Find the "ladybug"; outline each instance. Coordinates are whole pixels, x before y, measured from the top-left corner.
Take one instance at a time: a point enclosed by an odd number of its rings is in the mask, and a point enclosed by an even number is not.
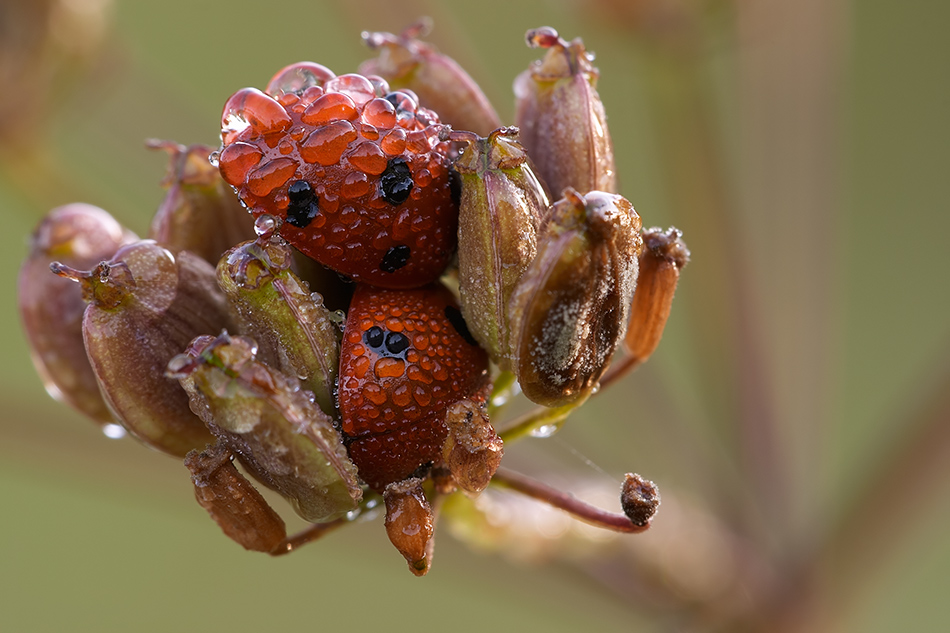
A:
[[[280,219],[279,234],[306,255],[352,280],[389,288],[414,288],[436,280],[447,266],[456,248],[458,220],[458,186],[450,166],[451,144],[443,139],[446,129],[433,111],[420,107],[416,95],[408,90],[390,92],[385,79],[349,74],[338,76],[319,64],[305,62],[285,67],[272,78],[265,92],[249,87],[236,92],[225,105],[222,117],[222,148],[217,156],[219,171],[256,218],[266,214]]]
[[[423,475],[428,466],[439,460],[448,433],[444,421],[447,408],[465,398],[478,398],[488,381],[488,356],[469,333],[454,295],[443,285],[436,283],[418,289],[398,290],[359,285],[354,293],[346,321],[341,349],[338,396],[344,442],[363,480],[374,490],[382,491],[388,484]]]

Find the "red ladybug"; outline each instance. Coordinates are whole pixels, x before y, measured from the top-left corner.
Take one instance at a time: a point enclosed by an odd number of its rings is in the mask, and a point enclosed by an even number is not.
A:
[[[319,64],[300,62],[276,73],[265,93],[252,88],[241,89],[226,102],[222,118],[222,147],[217,160],[223,178],[237,189],[240,198],[256,217],[267,213],[281,219],[279,234],[303,253],[353,280],[390,288],[416,287],[436,280],[448,264],[457,242],[458,197],[448,159],[449,144],[439,139],[444,129],[434,112],[420,107],[412,91],[390,92],[384,79],[353,74],[338,76]]]
[[[486,385],[488,357],[469,334],[452,292],[438,283],[424,287],[410,290],[388,290],[362,285],[358,287],[351,302],[342,343],[338,393],[344,440],[363,480],[374,490],[381,491],[388,484],[422,472],[426,466],[439,459],[447,433],[444,421],[446,409],[460,399],[472,397]]]

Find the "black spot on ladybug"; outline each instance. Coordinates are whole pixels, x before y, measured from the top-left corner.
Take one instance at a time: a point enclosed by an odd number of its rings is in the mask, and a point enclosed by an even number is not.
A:
[[[410,168],[402,157],[393,157],[388,163],[387,167],[381,175],[380,180],[383,199],[395,206],[400,204],[408,198],[414,185]]]
[[[384,341],[384,332],[379,326],[373,326],[364,333],[364,342],[372,348],[377,348],[383,345]]]
[[[390,332],[385,339],[386,350],[393,355],[401,354],[403,352],[409,347],[410,343],[409,339],[403,334],[399,332]]]
[[[455,169],[449,169],[449,182],[451,199],[454,206],[459,208],[460,204],[461,190],[462,185],[460,176]]]
[[[292,182],[287,191],[289,202],[286,214],[286,219],[289,224],[299,228],[306,228],[319,213],[318,200],[309,183],[303,179]]]
[[[380,269],[385,272],[392,273],[406,265],[411,254],[411,250],[409,246],[403,245],[392,246],[386,253],[380,264]]]
[[[396,108],[398,107],[401,100],[401,94],[397,92],[391,92],[383,98],[388,101]]]
[[[465,341],[471,345],[477,345],[477,341],[472,336],[459,309],[453,306],[446,306],[445,311],[445,315],[455,330]]]

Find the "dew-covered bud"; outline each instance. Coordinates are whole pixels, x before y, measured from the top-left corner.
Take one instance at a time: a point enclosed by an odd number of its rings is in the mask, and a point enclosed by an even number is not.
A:
[[[100,392],[83,343],[82,320],[86,306],[80,287],[71,281],[50,274],[50,265],[54,259],[76,269],[87,269],[112,256],[121,245],[138,240],[106,212],[91,205],[76,203],[53,209],[37,227],[31,239],[30,250],[18,275],[18,305],[36,369],[51,396],[65,402],[101,425],[113,424],[114,420]]]
[[[447,56],[438,52],[433,46],[416,39],[429,31],[430,23],[423,21],[410,26],[400,35],[376,32],[363,32],[363,39],[368,46],[379,53],[377,58],[364,62],[360,67],[360,72],[365,75],[377,75],[386,79],[393,90],[404,89],[412,90],[419,98],[421,105],[438,113],[440,120],[456,129],[472,131],[482,136],[501,126],[500,118],[480,88],[459,64]]]
[[[443,458],[449,469],[456,484],[463,490],[470,493],[480,493],[486,488],[500,464],[503,454],[503,443],[494,430],[485,411],[484,405],[477,404],[468,398],[449,407],[446,413],[445,423],[449,431],[443,451]]]
[[[630,323],[624,341],[625,350],[641,362],[646,361],[656,348],[662,336],[671,308],[681,269],[688,263],[690,255],[678,229],[671,228],[666,231],[658,228],[652,228],[643,232],[643,248],[639,263],[640,272],[631,312]]]
[[[407,561],[410,571],[417,576],[425,575],[431,565],[434,525],[433,513],[425,496],[421,478],[412,478],[387,485],[383,494],[386,510],[385,526],[389,539]]]
[[[192,449],[202,448],[213,439],[203,423],[189,408],[188,397],[176,383],[164,376],[166,364],[196,336],[231,326],[228,309],[214,278],[214,269],[205,261],[185,250],[176,257],[149,239],[120,248],[111,260],[100,264],[91,272],[78,271],[59,264],[53,264],[54,272],[79,282],[88,304],[82,321],[85,346],[103,396],[118,420],[136,438],[151,447],[182,458]]]
[[[627,473],[622,486],[621,499],[621,505],[625,515],[637,526],[644,526],[648,524],[658,509],[661,501],[659,492],[655,484],[651,481],[643,479],[640,475]]]
[[[285,523],[247,479],[236,469],[231,460],[231,454],[222,444],[216,444],[203,451],[192,451],[185,458],[185,465],[191,473],[197,501],[218,524],[227,536],[247,549],[252,551],[271,552],[286,539]]]
[[[585,197],[568,188],[563,199],[555,203],[539,235],[537,256],[526,271],[513,292],[510,303],[513,361],[513,367],[525,395],[534,402],[551,407],[569,404],[587,397],[596,386],[625,332],[637,278],[638,260],[642,245],[640,234],[641,222],[632,205],[619,195],[591,191]]]
[[[617,190],[613,151],[603,106],[596,89],[599,72],[591,63],[592,59],[579,38],[569,43],[548,26],[528,31],[526,37],[529,46],[547,48],[544,59],[535,62],[515,79],[516,110],[515,121],[521,130],[521,141],[535,162],[539,175],[556,196],[567,186],[582,192],[596,190],[613,192]]]
[[[215,266],[223,252],[237,243],[254,238],[253,217],[241,204],[233,190],[222,178],[217,168],[208,159],[214,149],[203,145],[184,146],[170,141],[148,141],[149,148],[165,150],[169,155],[169,163],[163,184],[168,191],[152,221],[148,236],[173,253],[189,250]]]
[[[357,508],[362,496],[355,467],[348,457],[340,436],[331,419],[313,402],[310,392],[302,389],[297,379],[273,369],[255,359],[256,345],[251,339],[223,334],[216,338],[205,336],[197,338],[185,353],[174,358],[168,365],[168,375],[178,378],[191,400],[192,407],[226,448],[238,457],[245,469],[261,483],[286,498],[303,519],[316,523],[334,520]]]
[[[311,294],[309,288],[289,269],[293,258],[292,249],[277,238],[264,237],[235,246],[221,259],[216,271],[219,285],[224,293],[242,332],[258,342],[260,360],[281,371],[299,378],[304,388],[312,391],[320,408],[329,415],[335,415],[334,392],[339,361],[342,315],[332,313],[325,307],[319,294]]]
[[[517,128],[500,128],[484,138],[461,134],[452,135],[455,140],[467,140],[468,144],[455,166],[462,180],[459,221],[459,282],[463,315],[473,336],[503,370],[510,367],[509,323],[507,307],[512,291],[537,252],[537,233],[542,218],[549,206],[548,198],[530,167],[524,148],[519,144]]]

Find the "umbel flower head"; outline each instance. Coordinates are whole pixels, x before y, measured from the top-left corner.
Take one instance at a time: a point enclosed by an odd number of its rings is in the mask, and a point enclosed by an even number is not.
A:
[[[634,206],[618,193],[605,111],[596,90],[598,73],[580,40],[568,43],[549,27],[529,31],[526,42],[547,52],[516,81],[516,126],[505,127],[474,81],[452,60],[417,39],[426,28],[420,23],[400,34],[364,33],[362,38],[379,54],[357,73],[338,75],[316,62],[301,62],[279,69],[263,90],[244,88],[224,101],[220,148],[149,142],[171,156],[166,197],[141,242],[100,209],[75,204],[52,211],[38,228],[20,276],[19,303],[36,366],[49,391],[101,424],[120,425],[144,444],[185,461],[199,502],[228,536],[249,550],[282,554],[384,506],[386,534],[417,576],[431,567],[434,527],[452,495],[475,496],[496,484],[544,501],[598,527],[624,532],[646,530],[660,502],[654,484],[630,473],[621,487],[620,514],[601,510],[501,466],[506,443],[555,431],[573,409],[647,358],[659,342],[687,251],[676,229],[644,231]],[[292,536],[252,482],[277,492],[312,527]],[[538,407],[515,421],[498,423],[503,403],[520,391]],[[623,360],[610,365],[622,342]]]

